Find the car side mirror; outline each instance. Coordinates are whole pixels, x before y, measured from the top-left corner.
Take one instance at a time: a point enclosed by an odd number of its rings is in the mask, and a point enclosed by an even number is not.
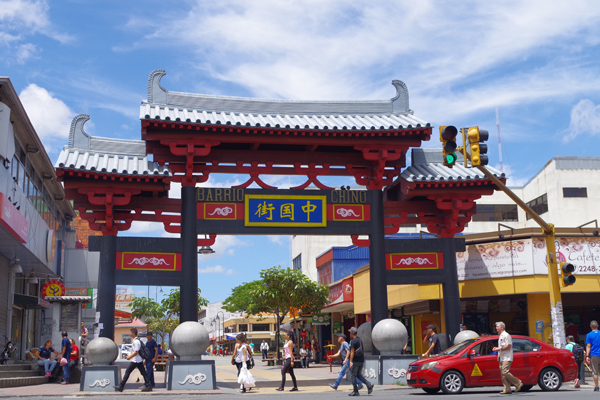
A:
[[[476,354],[475,350],[472,349],[468,351],[467,356],[467,357],[471,357],[476,356]]]

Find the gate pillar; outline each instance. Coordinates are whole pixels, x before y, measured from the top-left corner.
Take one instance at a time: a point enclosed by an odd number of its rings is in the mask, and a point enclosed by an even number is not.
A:
[[[385,249],[384,215],[383,198],[383,192],[380,190],[368,190],[372,193],[371,212],[372,231],[369,237],[370,246],[369,250],[370,272],[370,289],[371,326],[373,327],[380,321],[387,318],[388,314],[388,304],[386,274]],[[379,355],[379,351],[373,345],[373,355]]]
[[[101,237],[100,254],[100,258],[97,307],[100,314],[99,322],[103,328],[100,331],[99,336],[108,338],[114,341],[115,314],[116,279],[117,235],[106,235]]]
[[[452,344],[455,337],[460,331],[460,326],[462,322],[460,304],[460,298],[456,259],[456,241],[453,237],[438,239],[442,245],[444,267],[447,271],[446,278],[442,285],[446,334],[450,336],[447,343]]]
[[[183,279],[180,288],[180,323],[198,320],[198,289],[197,234],[197,214],[195,192],[195,186],[182,186],[181,195],[182,201],[181,220],[182,260],[182,267]]]

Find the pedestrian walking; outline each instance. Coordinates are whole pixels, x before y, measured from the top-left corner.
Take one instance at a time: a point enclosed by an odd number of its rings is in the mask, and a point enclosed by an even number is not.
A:
[[[264,339],[261,344],[260,349],[262,354],[262,358],[263,360],[269,357],[267,355],[269,349],[269,345],[268,344]]]
[[[574,337],[570,334],[567,338],[567,344],[564,348],[568,350],[573,354],[578,367],[578,372],[577,377],[574,382],[574,388],[580,388],[580,377],[582,370],[582,364],[585,358],[583,355],[584,353],[583,348],[576,343]]]
[[[500,321],[495,324],[497,332],[499,333],[498,347],[493,347],[492,350],[498,352],[498,357],[501,376],[504,387],[504,389],[500,394],[512,394],[511,383],[515,386],[515,392],[519,392],[523,385],[521,381],[510,373],[510,369],[513,359],[512,338],[505,329],[505,324]]]
[[[336,390],[349,369],[350,364],[349,360],[350,356],[350,347],[347,341],[347,336],[344,334],[340,334],[338,337],[338,343],[340,344],[340,348],[337,353],[332,356],[332,358],[342,357],[342,367],[335,382],[329,386],[335,390]],[[362,389],[363,385],[361,381],[358,381],[358,390]]]
[[[585,365],[591,365],[594,381],[595,386],[594,391],[599,391],[599,381],[598,377],[600,374],[600,332],[598,329],[598,321],[592,320],[590,324],[591,332],[586,335],[586,352]]]
[[[153,334],[150,330],[146,333],[147,341],[145,345],[149,351],[152,356],[152,359],[144,360],[147,374],[150,382],[151,387],[153,388],[155,387],[154,370],[154,365],[157,359],[158,353],[158,346],[156,342],[153,338]],[[143,387],[139,388],[143,390]]]
[[[62,346],[60,358],[60,365],[62,366],[64,374],[62,379],[61,384],[65,385],[69,385],[70,376],[69,361],[71,356],[72,350],[71,342],[69,340],[67,331],[62,331]]]
[[[294,387],[289,391],[298,391],[297,383],[296,378],[294,372],[294,364],[293,341],[293,337],[291,333],[287,331],[286,336],[286,341],[284,345],[284,364],[281,371],[282,375],[282,379],[281,386],[275,390],[280,391],[284,391],[285,384],[286,380],[286,373],[290,372],[289,373],[292,379]]]
[[[351,340],[349,345],[350,349],[350,356],[349,360],[350,366],[351,381],[353,386],[353,390],[348,396],[359,396],[357,379],[361,381],[368,387],[368,394],[372,393],[374,386],[363,376],[362,372],[364,361],[364,353],[363,342],[357,335],[357,328],[352,326],[349,330]]]
[[[312,343],[312,347],[314,355],[315,364],[319,364],[320,362],[321,355],[320,346],[316,338],[314,338]]]
[[[142,345],[144,345],[137,336],[138,333],[137,328],[133,327],[134,328],[130,328],[130,335],[133,340],[133,352],[127,356],[127,360],[131,361],[125,372],[125,374],[122,380],[120,385],[114,386],[115,390],[121,392],[123,391],[126,383],[132,371],[137,368],[144,380],[145,385],[142,389],[142,392],[152,392],[152,387],[145,369],[143,365],[143,360],[139,352]]]
[[[248,361],[248,349],[246,345],[246,339],[244,333],[239,333],[236,337],[236,343],[234,349],[232,353],[232,364],[236,365],[238,371],[237,374],[238,378],[240,376],[240,372],[243,368],[243,367],[247,368],[246,362]],[[242,381],[240,388],[240,393],[245,393],[246,389]]]
[[[441,347],[439,342],[439,338],[436,332],[436,327],[433,325],[428,325],[426,328],[426,334],[423,340],[424,343],[429,343],[429,347],[423,355],[424,357],[433,356],[437,355],[441,353]]]

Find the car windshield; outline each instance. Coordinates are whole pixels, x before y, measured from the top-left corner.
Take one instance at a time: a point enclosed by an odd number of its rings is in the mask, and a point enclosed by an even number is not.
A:
[[[444,355],[454,355],[459,353],[465,349],[467,347],[476,341],[480,339],[478,338],[473,338],[475,339],[470,339],[460,343],[456,344],[453,346],[447,349],[440,354]]]

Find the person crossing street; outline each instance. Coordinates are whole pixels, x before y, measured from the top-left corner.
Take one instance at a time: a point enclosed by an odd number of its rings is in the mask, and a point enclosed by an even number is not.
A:
[[[496,323],[496,329],[499,334],[498,346],[493,348],[493,351],[498,352],[498,358],[504,390],[500,394],[512,394],[511,383],[515,386],[515,392],[519,392],[523,386],[522,381],[510,374],[510,369],[513,359],[512,337],[505,330],[505,324],[501,321]]]
[[[127,355],[127,360],[131,360],[131,362],[127,368],[124,376],[120,385],[114,386],[115,391],[122,392],[129,377],[132,371],[137,368],[144,380],[145,384],[141,392],[152,392],[152,386],[149,379],[145,369],[144,368],[143,360],[139,352],[142,345],[145,345],[137,338],[138,330],[134,327],[130,329],[130,335],[133,340],[133,351],[128,357]]]

